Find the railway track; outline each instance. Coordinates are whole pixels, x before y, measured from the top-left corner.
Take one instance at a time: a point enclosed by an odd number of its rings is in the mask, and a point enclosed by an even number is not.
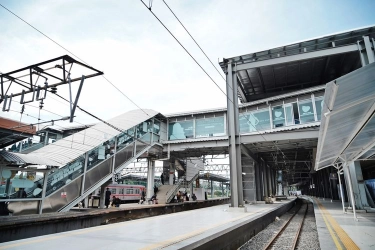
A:
[[[308,203],[303,203],[299,209],[288,219],[274,236],[269,241],[263,249],[296,249],[300,236],[303,225],[308,209]]]

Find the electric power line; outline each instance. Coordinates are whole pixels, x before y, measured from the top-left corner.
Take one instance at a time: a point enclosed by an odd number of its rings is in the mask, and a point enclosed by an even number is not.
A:
[[[206,53],[205,53],[201,47],[193,37],[190,33],[185,27],[180,20],[168,5],[165,1],[166,0],[163,0],[164,3],[175,17],[182,26],[192,39],[202,52],[205,56],[210,62],[211,64],[216,70],[223,79],[224,81],[225,79],[217,68],[209,58]]]
[[[166,26],[156,15],[151,9],[151,8],[146,5],[143,1],[144,0],[140,0],[143,4],[152,14],[159,22],[168,32],[177,42],[193,60],[202,70],[227,98],[235,107],[236,105],[239,110],[239,106],[234,103],[229,97],[218,85],[213,79],[203,68],[197,61],[181,43]],[[254,127],[254,128],[261,136],[265,141],[268,141],[256,128],[247,117],[243,115],[244,118],[248,120],[250,125]],[[271,141],[280,152],[281,152],[283,156],[287,158],[281,149],[277,146],[275,142]],[[167,7],[171,10],[175,17],[179,20],[177,17],[169,7],[167,4]],[[184,26],[183,26],[188,33],[190,34]],[[196,43],[199,48],[200,46]],[[195,41],[192,37],[191,35],[191,38]],[[205,54],[203,50],[201,51]],[[180,21],[181,25],[183,24]],[[227,85],[230,87],[232,86]],[[232,91],[234,91],[233,88]]]
[[[202,70],[211,80],[219,89],[224,95],[226,95],[225,93],[220,87],[214,80],[206,71],[198,62],[190,53],[181,43],[173,34],[164,24],[154,13],[155,12],[152,12],[151,8],[147,7],[147,5],[142,1],[144,0],[140,0],[144,5],[160,23],[169,33],[177,42],[185,51],[193,60]]]
[[[29,26],[54,43],[61,48],[81,61],[90,66],[88,63],[69,50],[53,39],[49,36],[44,33],[40,30],[25,20],[0,3],[0,6],[16,17]],[[137,107],[141,110],[147,115],[149,116],[147,113],[130,98],[125,94],[117,87],[107,78],[103,75],[102,76],[103,78],[117,90],[125,97]]]

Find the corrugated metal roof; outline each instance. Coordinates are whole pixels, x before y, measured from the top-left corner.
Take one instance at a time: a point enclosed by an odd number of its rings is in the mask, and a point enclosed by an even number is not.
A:
[[[338,161],[342,162],[344,160],[348,162],[361,158],[365,159],[373,155],[373,149],[375,145],[375,119],[374,115],[375,109],[375,63],[372,63],[336,80],[327,84],[326,92],[324,100],[325,105],[322,112],[326,116],[322,116],[322,120],[319,135],[316,160],[315,169],[318,170],[331,165]]]
[[[27,155],[30,155],[57,162],[62,166],[68,163],[99,145],[108,140],[121,133],[113,128],[101,122],[91,127],[57,141]],[[145,109],[141,110],[133,110],[106,121],[110,124],[122,130],[127,130],[149,119],[158,114],[156,111],[149,109]]]
[[[0,156],[10,163],[19,165],[23,164],[32,165],[42,165],[55,166],[59,166],[60,164],[52,160],[46,158],[42,158],[37,156],[15,153],[4,151],[0,151]]]

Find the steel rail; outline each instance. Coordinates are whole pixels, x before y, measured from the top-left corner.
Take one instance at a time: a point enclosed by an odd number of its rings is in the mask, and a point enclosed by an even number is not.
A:
[[[294,249],[292,250],[296,249],[296,248],[298,241],[301,231],[303,225],[305,220],[308,209],[308,205],[309,205],[307,202],[305,212],[301,222],[297,231],[296,234],[293,244],[292,248],[290,249]]]
[[[280,237],[282,233],[286,228],[297,213],[298,213],[302,206],[289,218],[289,220],[288,221],[284,223],[284,224],[277,234],[273,236],[266,246],[262,249],[265,249],[263,250],[272,249],[272,243],[273,245],[276,241],[276,239]]]

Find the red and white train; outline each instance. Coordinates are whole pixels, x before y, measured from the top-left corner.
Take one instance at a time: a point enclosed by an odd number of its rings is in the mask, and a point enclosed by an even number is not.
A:
[[[140,201],[142,193],[142,191],[146,191],[146,187],[141,185],[137,185],[121,184],[113,183],[107,186],[111,192],[111,200],[113,200],[114,196],[120,199],[122,204],[127,203],[136,202]],[[100,195],[100,189],[96,190],[93,196],[99,197]]]

